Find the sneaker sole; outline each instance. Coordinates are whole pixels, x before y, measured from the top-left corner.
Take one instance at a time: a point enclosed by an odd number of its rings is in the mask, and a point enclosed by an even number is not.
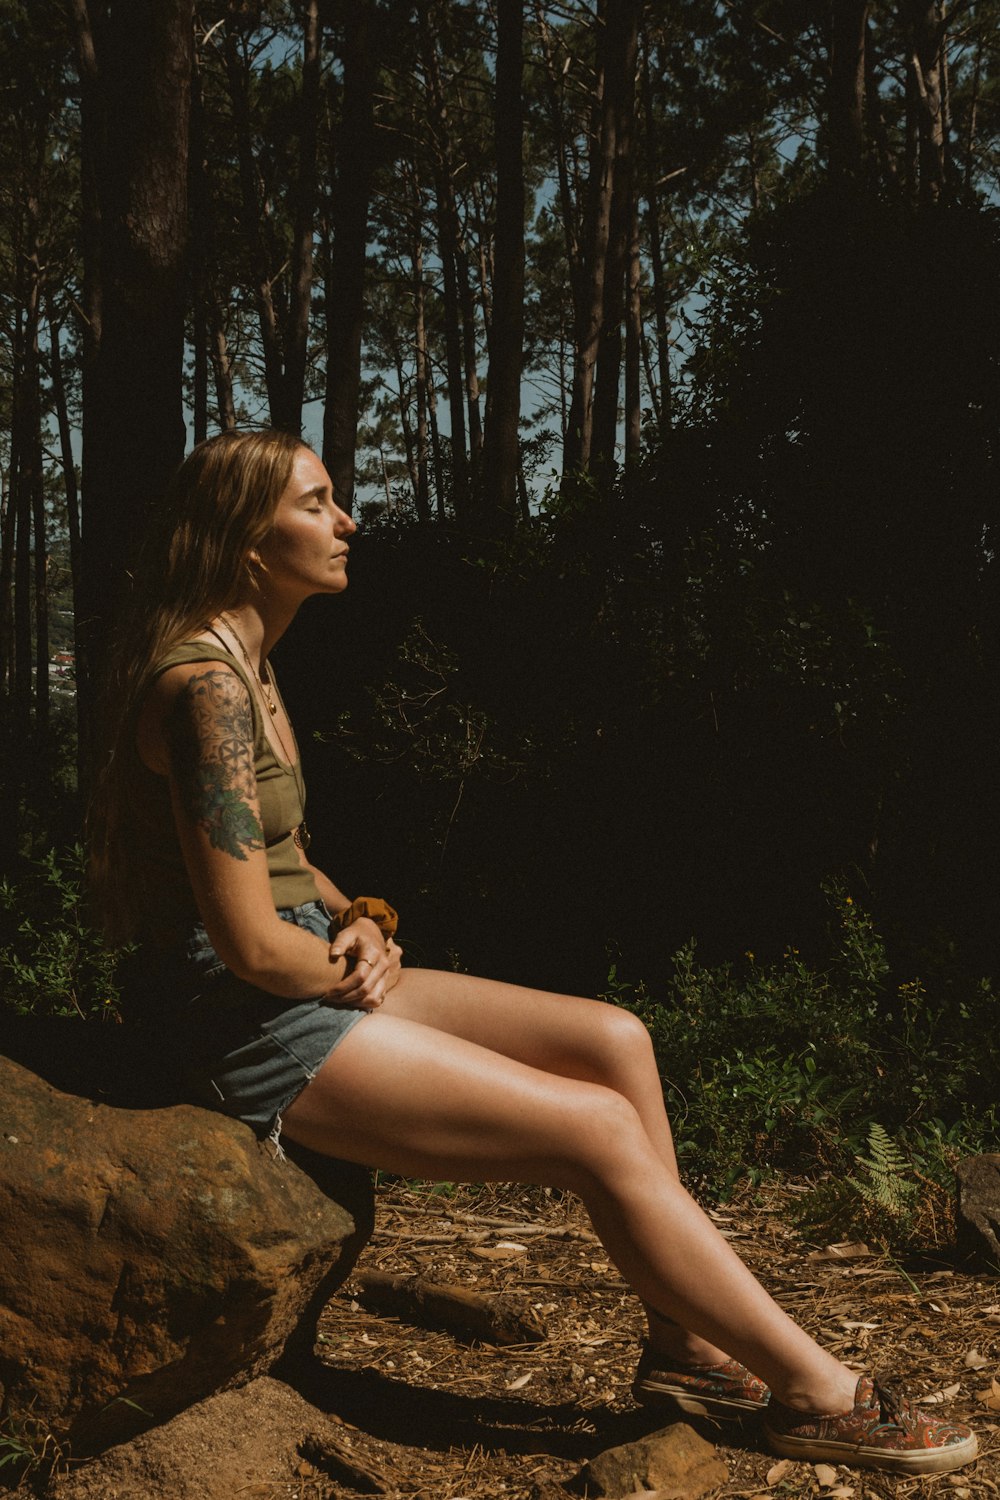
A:
[[[687,1389],[659,1384],[653,1381],[644,1381],[633,1386],[632,1395],[639,1404],[646,1406],[660,1406],[678,1410],[687,1415],[712,1418],[724,1421],[741,1421],[761,1413],[766,1409],[766,1404],[738,1398],[716,1397],[703,1393],[695,1393]]]
[[[974,1435],[948,1446],[897,1452],[877,1447],[833,1441],[810,1440],[771,1432],[765,1424],[764,1435],[772,1451],[777,1455],[811,1463],[828,1461],[848,1466],[859,1465],[892,1473],[916,1475],[945,1472],[963,1467],[978,1456],[978,1441]]]

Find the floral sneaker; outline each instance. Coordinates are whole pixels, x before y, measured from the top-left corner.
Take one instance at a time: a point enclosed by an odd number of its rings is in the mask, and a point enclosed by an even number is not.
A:
[[[977,1457],[978,1441],[968,1426],[928,1414],[901,1395],[885,1387],[871,1377],[863,1375],[857,1384],[854,1409],[842,1415],[814,1416],[795,1411],[772,1399],[764,1420],[764,1434],[773,1452],[810,1462],[829,1461],[905,1474],[937,1473],[959,1468]]]
[[[735,1359],[728,1359],[718,1364],[706,1365],[676,1365],[666,1369],[667,1356],[644,1345],[632,1389],[633,1397],[642,1405],[667,1407],[692,1415],[733,1421],[759,1414],[766,1406],[771,1396],[766,1384]]]

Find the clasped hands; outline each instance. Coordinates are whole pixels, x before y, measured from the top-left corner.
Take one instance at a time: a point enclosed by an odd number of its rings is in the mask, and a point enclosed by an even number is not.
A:
[[[329,952],[330,961],[335,962],[342,957],[348,960],[348,972],[326,994],[325,998],[328,1003],[371,1011],[381,1006],[386,995],[400,978],[402,951],[392,938],[386,940],[375,922],[363,916],[341,929],[330,943]]]

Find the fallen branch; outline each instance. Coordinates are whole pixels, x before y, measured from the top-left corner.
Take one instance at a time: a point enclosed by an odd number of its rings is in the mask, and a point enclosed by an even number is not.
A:
[[[542,1237],[566,1240],[576,1240],[587,1243],[598,1243],[598,1237],[593,1231],[577,1227],[568,1223],[548,1225],[535,1222],[523,1223],[497,1217],[483,1216],[469,1213],[449,1212],[445,1211],[436,1216],[447,1222],[465,1225],[478,1225],[501,1230],[510,1235]],[[393,1203],[391,1212],[395,1213],[423,1217],[432,1211],[428,1209]]]
[[[545,1325],[526,1297],[511,1293],[484,1295],[461,1286],[432,1283],[419,1277],[394,1275],[376,1270],[355,1273],[359,1299],[377,1311],[390,1313],[416,1325],[440,1327],[464,1339],[477,1339],[503,1346],[537,1343],[546,1337]]]
[[[368,1463],[355,1455],[348,1440],[342,1440],[331,1434],[310,1433],[298,1445],[300,1456],[328,1477],[346,1485],[353,1490],[370,1494],[385,1494],[394,1487],[385,1471]]]

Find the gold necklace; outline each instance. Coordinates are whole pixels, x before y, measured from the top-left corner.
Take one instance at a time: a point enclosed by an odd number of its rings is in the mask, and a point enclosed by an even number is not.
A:
[[[289,751],[276,719],[277,705],[273,698],[269,686],[254,668],[250,657],[241,637],[230,620],[220,616],[239,647],[249,672],[259,690],[259,694],[269,711],[286,761],[290,766],[295,764],[295,754]],[[213,634],[218,634],[209,627]]]

